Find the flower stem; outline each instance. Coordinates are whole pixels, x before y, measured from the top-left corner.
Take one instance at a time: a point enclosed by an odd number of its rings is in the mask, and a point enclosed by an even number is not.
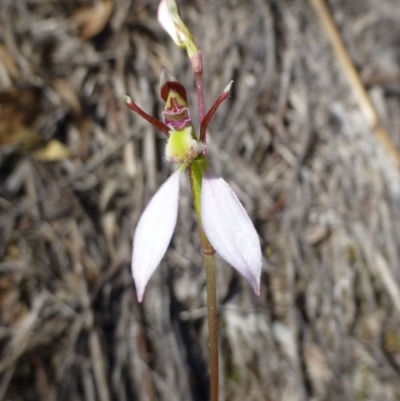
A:
[[[196,86],[198,98],[198,107],[199,119],[200,125],[203,120],[204,116],[204,99],[203,86],[202,73],[197,73],[199,74],[195,74]]]
[[[203,80],[203,61],[201,51],[197,51],[190,59],[195,74],[196,90],[197,90],[198,102],[199,124],[201,124],[203,120],[204,116],[204,103]]]
[[[206,276],[207,298],[207,314],[209,333],[209,342],[210,362],[209,366],[210,374],[210,401],[218,401],[219,368],[218,343],[218,331],[217,310],[216,287],[215,259],[214,255],[207,255],[203,254]]]
[[[201,165],[205,163],[205,159],[200,159],[188,165],[189,176],[194,206],[199,225],[199,235],[204,264],[206,275],[207,303],[207,314],[209,333],[209,344],[210,360],[209,364],[210,380],[210,401],[218,401],[219,369],[218,334],[217,307],[216,284],[215,252],[204,231],[201,218],[201,207],[200,203],[201,197]]]

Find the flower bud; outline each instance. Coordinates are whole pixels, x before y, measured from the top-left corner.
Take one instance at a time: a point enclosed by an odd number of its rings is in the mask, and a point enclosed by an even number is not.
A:
[[[197,51],[191,33],[180,18],[176,2],[173,0],[161,0],[158,11],[158,18],[159,22],[164,29],[171,37],[178,47],[186,49],[190,59]]]

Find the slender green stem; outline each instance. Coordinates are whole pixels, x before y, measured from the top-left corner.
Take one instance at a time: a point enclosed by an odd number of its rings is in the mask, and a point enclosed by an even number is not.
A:
[[[210,361],[209,365],[210,377],[210,401],[218,401],[219,369],[218,334],[217,305],[216,284],[215,251],[209,241],[204,231],[201,218],[200,196],[201,192],[201,163],[205,163],[205,159],[194,162],[188,166],[189,176],[192,192],[192,197],[196,214],[199,224],[199,235],[204,264],[206,275],[207,303],[207,314],[209,333],[209,343]]]

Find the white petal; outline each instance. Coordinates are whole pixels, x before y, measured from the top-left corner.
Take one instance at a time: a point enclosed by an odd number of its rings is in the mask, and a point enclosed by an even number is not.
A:
[[[262,263],[261,251],[259,239],[256,231],[247,213],[235,194],[227,183],[209,168],[203,175],[201,197],[201,211],[203,226],[206,234],[210,242],[214,248],[222,257],[245,277],[252,286],[256,294],[259,296],[260,278]]]
[[[162,0],[159,5],[158,12],[158,20],[160,24],[163,28],[171,37],[176,44],[179,45],[179,41],[177,31],[176,32],[176,27],[169,10],[168,7],[166,0]]]
[[[180,170],[178,170],[170,176],[153,197],[141,216],[137,226],[133,241],[132,272],[136,287],[139,303],[142,300],[145,288],[151,276],[158,266],[168,247],[176,224],[178,209],[179,187]]]

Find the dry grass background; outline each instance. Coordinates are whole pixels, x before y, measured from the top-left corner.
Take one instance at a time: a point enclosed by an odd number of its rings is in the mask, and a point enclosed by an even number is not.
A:
[[[143,304],[138,305],[129,269],[132,234],[143,207],[174,167],[163,162],[164,138],[124,106],[123,95],[128,94],[149,113],[159,117],[163,106],[158,96],[158,77],[163,64],[187,87],[193,110],[196,103],[192,73],[183,52],[175,48],[156,21],[157,1],[117,0],[104,4],[87,0],[2,0],[0,4],[0,323],[0,400],[48,401],[207,400],[208,390],[204,276],[188,186],[183,186],[177,227],[170,249],[147,288]],[[219,258],[218,279],[221,357],[221,401],[400,400],[400,173],[362,116],[317,16],[306,0],[201,0],[180,3],[182,14],[204,55],[206,100],[208,107],[232,78],[235,82],[232,97],[221,107],[210,126],[209,157],[214,169],[232,185],[256,224],[264,252],[261,296],[256,299],[247,283]],[[328,6],[383,123],[400,149],[400,0],[328,0]]]

